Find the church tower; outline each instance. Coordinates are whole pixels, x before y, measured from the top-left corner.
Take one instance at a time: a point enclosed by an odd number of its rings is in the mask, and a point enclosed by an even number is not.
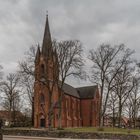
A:
[[[35,75],[34,94],[34,127],[48,127],[49,123],[49,113],[51,108],[51,104],[57,102],[58,98],[58,90],[56,85],[54,81],[58,80],[58,69],[56,64],[57,62],[57,55],[55,50],[53,49],[52,42],[49,25],[48,16],[47,14],[45,28],[42,46],[40,50],[40,46],[38,44],[38,47],[35,60]],[[53,107],[53,113],[55,116],[55,110]],[[51,88],[53,85],[53,89]],[[54,121],[53,119],[53,123],[55,123]]]

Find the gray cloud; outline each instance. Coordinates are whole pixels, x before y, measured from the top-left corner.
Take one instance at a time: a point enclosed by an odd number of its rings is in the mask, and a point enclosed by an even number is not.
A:
[[[17,0],[0,0],[0,58],[0,62],[4,67],[6,73],[14,71],[16,68],[17,62],[22,59],[26,50],[32,45],[42,42],[44,26],[45,22],[46,11],[49,10],[49,18],[52,37],[60,40],[69,39],[78,39],[82,42],[85,49],[87,51],[92,48],[95,48],[102,43],[106,43],[117,44],[124,43],[130,48],[136,50],[136,55],[137,59],[140,59],[140,50],[139,46],[140,42],[139,35],[140,37],[140,20],[139,16],[140,12],[140,0],[103,0],[102,1],[96,0],[73,0],[69,1],[65,0]]]

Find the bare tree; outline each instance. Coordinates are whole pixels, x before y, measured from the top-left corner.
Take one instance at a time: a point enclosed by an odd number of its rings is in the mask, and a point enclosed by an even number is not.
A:
[[[113,98],[111,97],[118,99],[116,96],[116,92],[115,94],[113,90],[115,90],[113,89],[117,87],[118,86],[114,84],[115,79],[119,76],[118,75],[127,64],[128,66],[128,70],[129,68],[131,72],[135,69],[132,69],[131,65],[134,61],[132,60],[131,55],[135,52],[131,50],[124,47],[123,48],[118,54],[118,58],[115,59],[115,61],[113,61],[113,65],[111,66],[114,66],[110,69],[108,74],[106,75],[105,80],[105,87],[107,87],[107,90],[105,98],[104,97],[103,111],[102,115],[104,115],[107,108],[107,105],[108,97],[111,98],[109,97]],[[114,104],[115,105],[112,101],[113,104],[112,105]]]
[[[36,54],[37,46],[31,46],[28,51],[25,52],[25,56],[24,60],[20,61],[19,64],[19,68],[18,72],[20,76],[20,81],[23,88],[24,89],[23,92],[27,95],[31,110],[32,110],[32,126],[34,122],[33,115],[33,103],[34,87],[34,83],[35,79],[34,72],[35,68],[34,63]]]
[[[89,55],[89,59],[92,61],[93,65],[91,69],[92,69],[92,75],[90,79],[91,79],[91,81],[99,85],[100,87],[100,102],[99,121],[99,125],[102,126],[103,126],[103,120],[106,109],[109,96],[110,91],[112,90],[113,86],[112,84],[115,77],[117,73],[122,66],[122,65],[118,63],[118,59],[120,54],[124,49],[124,45],[120,45],[116,46],[113,47],[107,44],[107,45],[104,44],[100,46],[94,51],[95,50],[90,50]],[[118,68],[117,69],[117,71],[114,71],[114,67]]]
[[[28,51],[25,52],[25,59],[23,61],[19,62],[19,66],[20,70],[19,69],[20,73],[22,73],[24,75],[26,75],[34,77],[34,67],[35,69],[34,63],[36,54],[37,46],[38,45],[34,46],[31,46]]]
[[[108,101],[107,105],[107,109],[108,113],[106,114],[111,114],[109,116],[111,117],[112,121],[112,125],[114,128],[116,124],[116,120],[118,112],[118,98],[116,94],[112,91],[113,92],[110,92]]]
[[[135,75],[134,78],[134,82],[133,80],[134,84],[133,83],[134,87],[125,104],[125,108],[128,114],[130,123],[130,125],[129,123],[130,127],[132,127],[136,128],[136,121],[138,117],[138,114],[140,110],[140,101],[139,88],[139,84],[140,80],[138,75]]]
[[[32,107],[33,102],[33,98],[34,88],[33,90],[34,83],[34,79],[35,79],[34,75],[34,71],[35,67],[34,64],[36,53],[36,48],[38,47],[34,46],[31,46],[27,52],[25,52],[25,59],[23,61],[19,62],[19,72],[18,70],[20,77],[21,75],[21,81],[23,88],[24,86],[25,92],[26,93],[27,93],[31,107]]]
[[[73,75],[73,76],[77,77],[81,77],[82,73],[83,60],[82,59],[82,47],[80,42],[76,40],[71,40],[69,41],[64,41],[58,42],[55,46],[55,47],[57,51],[58,62],[59,68],[59,75],[61,82],[58,83],[59,87],[59,94],[60,92],[59,101],[59,125],[60,129],[62,127],[61,124],[62,105],[63,93],[63,88],[65,81],[67,78],[68,77]]]
[[[20,108],[19,109],[20,105],[19,107],[20,100],[19,87],[19,76],[18,78],[17,74],[10,73],[7,77],[6,80],[1,83],[1,90],[4,94],[3,98],[4,98],[3,106],[9,113],[9,125],[11,125],[11,121],[15,121],[15,112],[19,110]]]
[[[25,56],[24,60],[20,61],[19,64],[19,68],[18,72],[20,76],[20,80],[21,78],[20,82],[22,83],[22,87],[23,86],[25,91],[24,91],[28,96],[29,102],[32,108],[33,101],[34,87],[33,89],[34,85],[34,79],[35,81],[34,70],[35,68],[34,63],[36,54],[37,46],[31,46],[27,52],[25,52]]]
[[[123,108],[125,103],[132,91],[134,87],[134,81],[133,76],[132,74],[134,70],[131,66],[132,62],[130,59],[126,59],[124,64],[120,71],[118,72],[116,78],[115,76],[114,82],[113,84],[115,85],[113,89],[113,93],[114,91],[115,93],[118,97],[118,125],[120,128],[121,124],[121,121]],[[130,55],[132,54],[128,52],[129,56]]]

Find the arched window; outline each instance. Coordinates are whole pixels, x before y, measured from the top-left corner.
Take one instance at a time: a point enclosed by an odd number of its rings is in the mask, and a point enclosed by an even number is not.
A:
[[[40,98],[40,102],[41,104],[45,104],[45,98],[43,94],[41,94]]]

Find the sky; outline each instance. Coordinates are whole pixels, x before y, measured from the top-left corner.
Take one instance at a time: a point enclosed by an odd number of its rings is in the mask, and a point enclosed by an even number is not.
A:
[[[50,27],[52,38],[59,40],[73,39],[77,39],[81,41],[83,46],[86,53],[91,49],[94,49],[103,43],[108,43],[112,45],[118,45],[124,43],[128,47],[135,50],[135,56],[139,61],[140,59],[140,0],[76,0],[0,0],[0,65],[4,66],[4,71],[5,75],[12,72],[16,72],[18,62],[24,58],[24,54],[31,46],[39,43],[42,44],[46,15],[48,10],[48,12]],[[85,82],[77,81],[72,79],[68,82],[76,85],[85,84]]]

